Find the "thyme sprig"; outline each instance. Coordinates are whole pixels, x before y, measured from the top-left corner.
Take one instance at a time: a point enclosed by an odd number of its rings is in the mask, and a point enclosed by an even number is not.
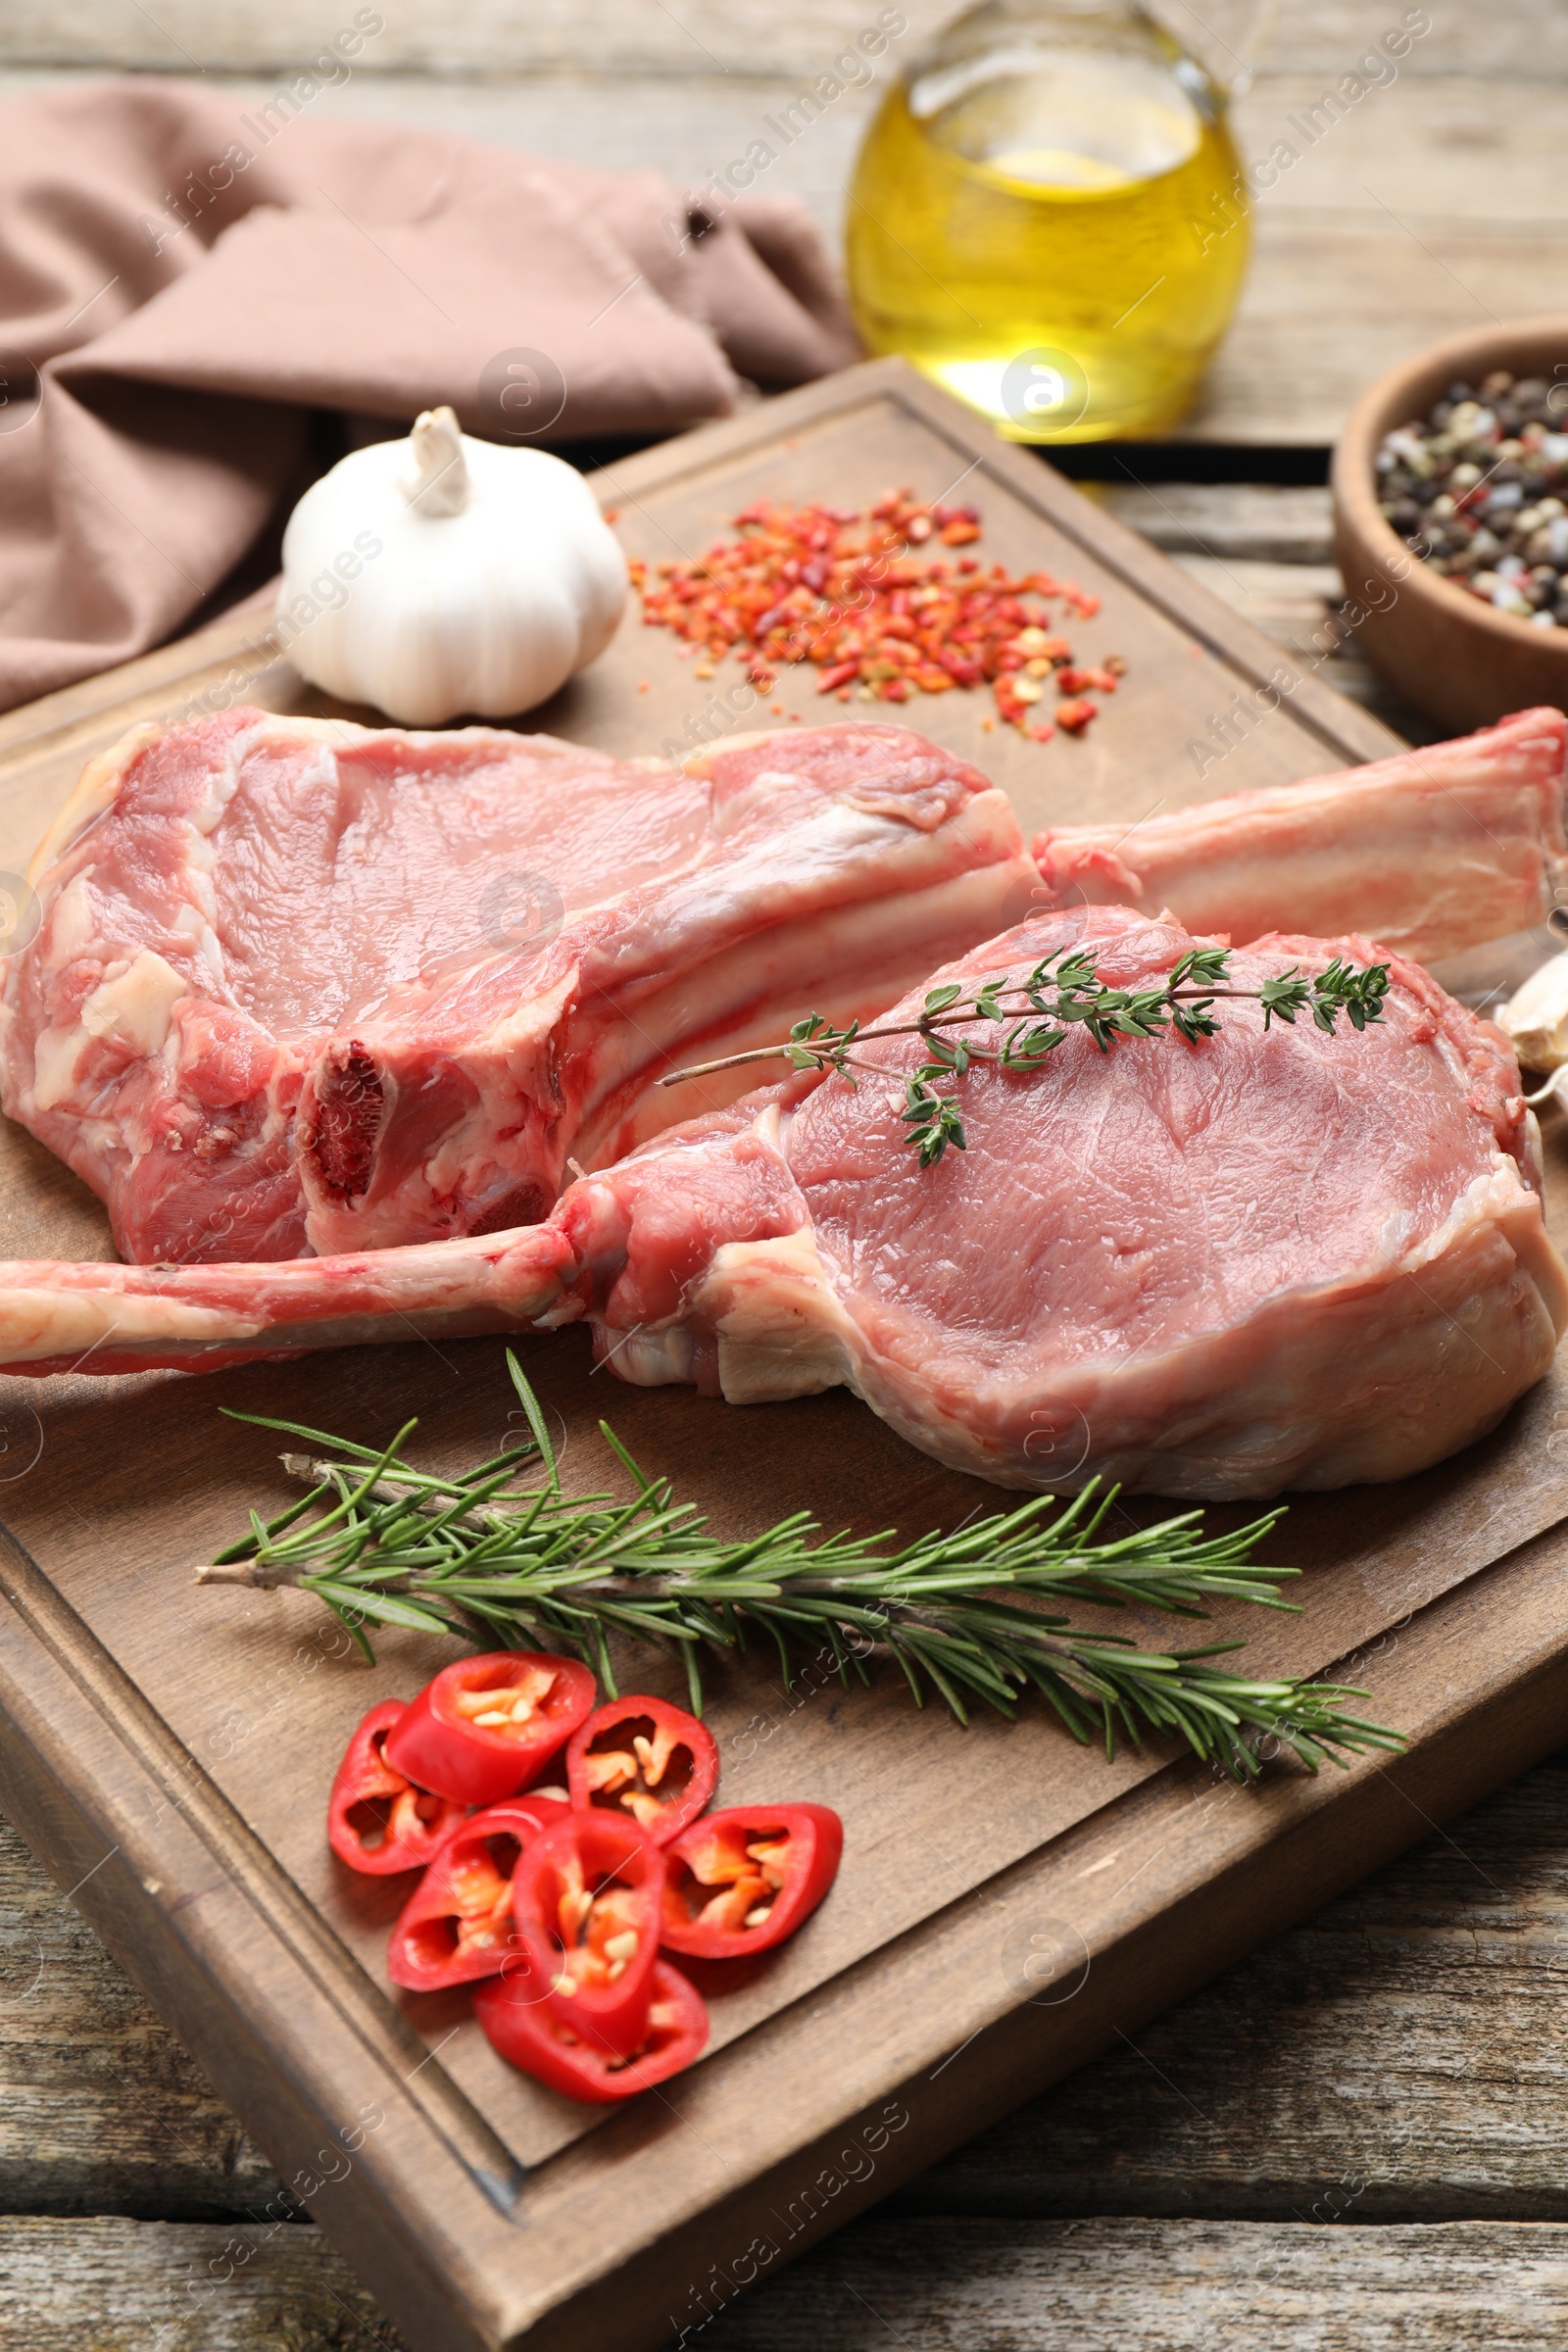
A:
[[[1265,1032],[1275,1019],[1291,1025],[1305,1011],[1319,1028],[1332,1034],[1343,1015],[1357,1032],[1380,1019],[1391,977],[1388,963],[1355,968],[1337,956],[1315,977],[1294,966],[1253,990],[1231,987],[1229,951],[1197,947],[1182,956],[1162,983],[1141,990],[1114,989],[1099,980],[1093,956],[1082,949],[1059,949],[1016,980],[1004,974],[967,996],[957,982],[928,991],[918,1020],[836,1028],[814,1011],[795,1024],[786,1040],[672,1072],[659,1082],[666,1086],[756,1061],[787,1059],[796,1070],[837,1071],[855,1085],[855,1071],[905,1079],[903,1117],[923,1168],[939,1162],[948,1147],[968,1148],[955,1083],[977,1061],[1019,1074],[1038,1071],[1076,1027],[1104,1054],[1119,1040],[1148,1040],[1171,1028],[1192,1045],[1220,1031],[1212,1007],[1220,1000],[1260,1004]],[[878,1040],[918,1035],[926,1044],[926,1058],[910,1073],[895,1072],[862,1051]],[[978,1023],[1004,1032],[996,1043],[944,1033]]]
[[[549,1644],[580,1656],[615,1693],[611,1635],[663,1643],[683,1657],[693,1705],[700,1711],[704,1654],[745,1649],[749,1635],[773,1641],[789,1687],[803,1644],[829,1657],[846,1686],[880,1654],[897,1660],[918,1704],[933,1690],[963,1723],[976,1699],[1009,1714],[1026,1690],[1038,1691],[1078,1740],[1171,1735],[1241,1781],[1257,1775],[1259,1742],[1271,1738],[1313,1772],[1326,1757],[1403,1745],[1401,1737],[1345,1711],[1344,1702],[1365,1695],[1348,1686],[1244,1677],[1211,1662],[1245,1646],[1235,1642],[1155,1653],[1127,1637],[1076,1627],[1054,1603],[1139,1604],[1197,1619],[1212,1597],[1291,1610],[1279,1588],[1299,1571],[1256,1564],[1251,1555],[1282,1515],[1275,1511],[1229,1535],[1205,1536],[1197,1510],[1120,1535],[1106,1528],[1117,1493],[1092,1486],[1061,1506],[1050,1495],[899,1546],[889,1534],[828,1536],[803,1511],[751,1538],[723,1542],[664,1479],[646,1477],[605,1423],[601,1433],[637,1487],[634,1499],[563,1494],[545,1417],[514,1356],[508,1363],[531,1430],[527,1440],[453,1478],[418,1470],[405,1457],[413,1421],[380,1452],[268,1415],[232,1414],[322,1449],[282,1459],[311,1491],[268,1523],[252,1512],[250,1532],[197,1573],[198,1582],[300,1588],[321,1598],[370,1653],[367,1621],[503,1646]],[[542,1484],[517,1488],[523,1462],[542,1472]]]

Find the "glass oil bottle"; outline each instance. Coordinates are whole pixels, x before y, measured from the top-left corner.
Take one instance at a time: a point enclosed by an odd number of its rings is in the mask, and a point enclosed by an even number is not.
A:
[[[1218,85],[1134,0],[988,0],[953,23],[888,95],[861,148],[850,198],[847,231],[850,289],[863,338],[874,353],[898,352],[986,415],[1010,438],[1046,442],[1157,434],[1181,416],[1229,322],[1245,273],[1250,237],[1247,191]]]

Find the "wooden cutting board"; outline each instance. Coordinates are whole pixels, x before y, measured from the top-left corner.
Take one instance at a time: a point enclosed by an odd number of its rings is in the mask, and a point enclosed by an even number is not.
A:
[[[373,1444],[417,1412],[427,1459],[449,1464],[494,1451],[517,1420],[498,1343],[393,1346],[212,1376],[0,1383],[0,1799],[61,1884],[179,2032],[280,2170],[416,2346],[645,2347],[697,2328],[744,2284],[1560,1740],[1568,1690],[1568,1539],[1558,1532],[1568,1421],[1561,1379],[1545,1380],[1492,1440],[1415,1482],[1297,1501],[1271,1549],[1309,1568],[1301,1616],[1223,1612],[1259,1666],[1299,1675],[1335,1666],[1411,1738],[1407,1755],[1311,1779],[1278,1766],[1248,1792],[1158,1747],[1106,1758],[1078,1748],[1039,1714],[959,1729],[887,1681],[848,1693],[810,1662],[792,1690],[761,1657],[714,1670],[710,1713],[725,1758],[719,1801],[821,1799],[845,1816],[846,1863],[831,1901],[785,1950],[711,1983],[712,2051],[693,2072],[607,2116],[566,2104],[508,2069],[474,2026],[467,1997],[394,1994],[379,1966],[398,1892],[337,1869],[321,1837],[329,1773],[355,1721],[376,1697],[409,1693],[453,1652],[418,1636],[386,1636],[370,1670],[315,1602],[192,1586],[190,1569],[287,1494],[269,1434],[220,1417],[220,1404],[299,1418]],[[1373,758],[1394,740],[1054,474],[893,363],[875,363],[607,470],[599,481],[631,552],[696,554],[757,496],[861,506],[889,485],[978,504],[986,557],[1072,577],[1103,598],[1099,618],[1070,626],[1081,659],[1124,654],[1130,672],[1086,740],[1035,745],[986,718],[989,695],[925,697],[904,714],[1006,785],[1025,824],[1118,817]],[[570,1331],[516,1344],[561,1435],[567,1485],[615,1486],[598,1417],[727,1529],[753,1529],[801,1506],[834,1526],[950,1526],[998,1495],[914,1454],[845,1393],[757,1409],[614,1385]],[[135,719],[254,701],[278,710],[332,710],[277,658],[255,612],[0,720],[0,868],[17,872],[84,760]],[[760,721],[732,664],[707,682],[632,611],[607,657],[528,723],[630,755]],[[0,1133],[0,1252],[111,1255],[100,1206],[27,1136]],[[1204,779],[1190,747],[1281,672],[1291,690]],[[810,672],[785,675],[768,702],[820,718]],[[680,1693],[661,1659],[634,1661],[628,1685]],[[1568,1200],[1568,1169],[1553,1150],[1553,1199]]]

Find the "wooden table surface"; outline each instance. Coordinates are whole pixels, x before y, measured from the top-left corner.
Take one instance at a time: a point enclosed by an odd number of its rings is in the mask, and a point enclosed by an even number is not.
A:
[[[1247,2352],[1263,2340],[1310,2352],[1560,2346],[1568,2289],[1568,1755],[1533,1773],[964,2149],[707,2326],[703,2352],[928,2352],[953,2345],[992,2352]],[[1431,736],[1337,640],[1326,491],[1298,486],[1370,373],[1435,336],[1525,311],[1568,310],[1568,9],[1558,0],[1436,1],[1393,86],[1372,91],[1314,144],[1259,206],[1256,261],[1236,327],[1184,437],[1206,448],[1152,466],[1133,450],[1101,495],[1238,607],[1407,734]],[[0,2342],[47,2352],[356,2352],[398,2339],[306,2218],[290,2218],[266,2160],[13,1834],[0,1825]],[[743,148],[757,121],[823,69],[874,13],[865,0],[382,0],[387,28],[317,108],[428,123],[616,167],[651,165],[691,181]],[[110,68],[195,74],[262,98],[291,78],[340,21],[313,0],[9,0],[0,31],[0,96]],[[1259,156],[1404,13],[1397,0],[1283,0],[1237,117],[1243,152]],[[777,162],[770,184],[797,190],[831,230],[870,98],[851,91]],[[1204,0],[1189,22],[1247,52],[1245,0]],[[944,0],[903,0],[910,24],[893,59],[952,11]]]

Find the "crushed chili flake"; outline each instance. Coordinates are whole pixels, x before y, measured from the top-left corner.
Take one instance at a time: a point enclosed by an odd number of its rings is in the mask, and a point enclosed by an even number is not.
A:
[[[1101,610],[1097,595],[1041,571],[1012,575],[1001,564],[984,568],[975,557],[915,556],[915,548],[964,548],[982,537],[975,508],[917,500],[908,489],[887,492],[865,513],[820,505],[790,509],[760,500],[733,518],[739,537],[714,542],[701,562],[631,562],[631,578],[642,599],[644,625],[669,627],[698,660],[693,675],[707,679],[722,657],[733,652],[760,692],[772,692],[779,667],[808,662],[818,667],[817,694],[902,704],[914,692],[934,694],[990,683],[1000,716],[1034,740],[1046,743],[1058,727],[1080,734],[1099,710],[1084,692],[1113,693],[1128,664],[1114,654],[1095,667],[1075,668],[1069,641],[1044,626],[1050,600],[1087,620]],[[1062,696],[1049,720],[1040,707],[1047,678]]]

